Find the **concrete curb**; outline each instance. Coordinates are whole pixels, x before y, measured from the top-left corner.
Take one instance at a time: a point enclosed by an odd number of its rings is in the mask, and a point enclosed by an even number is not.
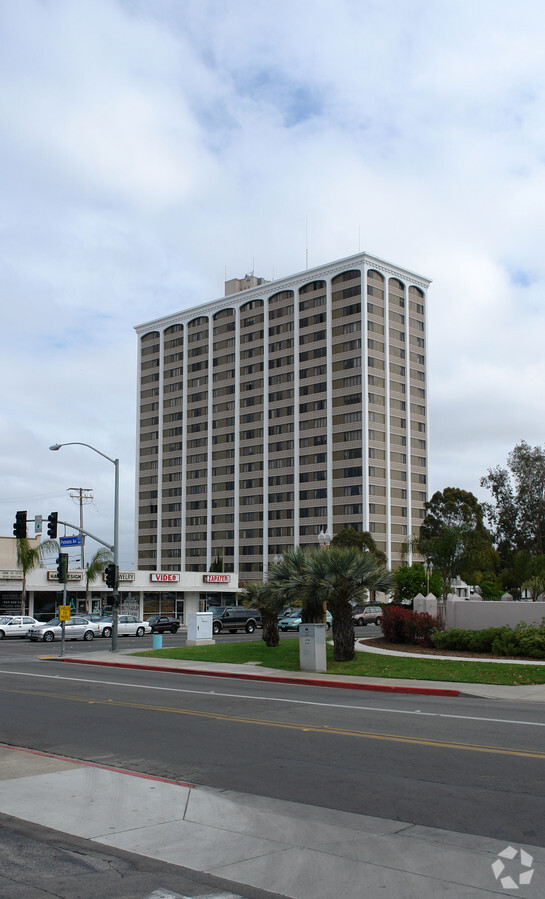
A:
[[[287,675],[274,675],[195,668],[126,662],[85,659],[81,658],[64,658],[60,661],[71,663],[141,670],[154,670],[166,673],[187,674],[195,674],[207,676],[266,682],[276,682],[288,684],[327,687],[345,689],[404,694],[415,694],[448,697],[457,697],[461,695],[459,690],[446,688],[380,684],[358,683],[346,681],[334,681],[318,677],[291,677]]]

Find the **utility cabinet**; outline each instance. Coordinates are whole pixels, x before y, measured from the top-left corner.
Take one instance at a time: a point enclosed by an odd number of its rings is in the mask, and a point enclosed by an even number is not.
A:
[[[200,645],[215,644],[212,634],[212,626],[213,616],[212,612],[190,612],[187,617],[187,634],[186,645],[191,646]]]
[[[300,669],[306,671],[324,672],[327,671],[326,651],[326,625],[321,623],[311,623],[305,624],[301,623],[299,627]]]

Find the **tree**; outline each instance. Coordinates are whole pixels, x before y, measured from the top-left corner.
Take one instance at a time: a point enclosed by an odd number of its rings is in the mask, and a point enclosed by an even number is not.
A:
[[[105,568],[113,559],[112,553],[106,548],[100,548],[95,553],[85,569],[85,580],[86,584],[85,597],[85,611],[90,613],[89,600],[90,585],[98,578]]]
[[[315,587],[310,581],[308,575],[308,555],[310,551],[298,547],[283,554],[278,563],[272,566],[269,570],[267,582],[282,598],[282,605],[288,605],[302,608],[302,623],[319,623],[323,621],[324,612],[321,600],[316,596]],[[325,552],[325,550],[312,550],[314,551]]]
[[[545,591],[545,579],[540,575],[534,575],[522,584],[523,589],[526,589],[530,594],[533,602],[537,602],[539,598]]]
[[[380,563],[372,553],[368,552],[363,553],[355,547],[343,547],[331,546],[326,549],[318,549],[307,553],[305,578],[313,596],[321,604],[326,603],[333,617],[334,661],[351,661],[354,657],[353,604],[360,603],[367,590],[378,590],[388,593],[393,584],[392,575],[384,565]]]
[[[22,570],[23,574],[23,582],[21,596],[21,613],[24,615],[26,611],[26,581],[28,572],[39,566],[46,555],[59,551],[59,546],[56,540],[46,540],[33,547],[28,538],[18,538],[16,542],[17,564]]]
[[[474,571],[481,567],[489,568],[493,563],[495,558],[490,535],[483,524],[483,510],[476,497],[471,493],[459,488],[445,488],[444,492],[437,491],[425,505],[426,512],[416,544],[418,552],[442,574],[442,618],[446,613],[446,601],[453,580],[459,576],[470,582],[474,579]]]
[[[211,572],[223,572],[223,555],[220,556],[217,552],[215,559],[211,564],[209,570]]]
[[[279,643],[278,615],[284,605],[284,599],[282,593],[274,590],[270,584],[266,583],[248,583],[238,595],[245,606],[259,610],[262,617],[262,637],[267,647],[276,647]]]
[[[343,529],[332,538],[331,545],[339,547],[356,547],[363,551],[370,551],[382,564],[386,564],[386,555],[383,551],[379,550],[371,533],[367,531],[360,532],[351,527]]]
[[[524,550],[532,556],[538,556],[545,553],[545,451],[540,447],[531,447],[525,441],[521,441],[507,457],[507,468],[497,467],[489,470],[486,477],[481,478],[481,485],[491,491],[493,503],[483,505],[487,520],[492,529],[494,541],[504,564],[508,564],[510,555],[514,552]]]
[[[429,591],[438,597],[442,595],[442,579],[440,573],[436,571],[430,573],[428,592],[428,578],[424,566],[421,562],[416,562],[409,566],[402,566],[393,573],[395,584],[395,600],[412,599],[419,593],[426,596]]]

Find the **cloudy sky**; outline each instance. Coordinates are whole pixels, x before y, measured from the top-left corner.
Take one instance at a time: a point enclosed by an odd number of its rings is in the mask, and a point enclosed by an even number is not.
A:
[[[458,485],[484,498],[478,480],[521,440],[543,445],[544,418],[545,54],[545,5],[537,0],[217,0],[0,0],[0,288],[2,296],[0,442],[0,534],[10,535],[17,509],[78,522],[79,513],[66,488],[93,488],[94,501],[84,509],[87,529],[110,540],[112,529],[113,465],[81,446],[48,452],[53,442],[85,441],[121,462],[121,567],[134,563],[134,486],[137,324],[223,295],[223,280],[252,271],[268,280],[290,274],[311,267],[364,250],[433,279],[429,295],[430,491]]]

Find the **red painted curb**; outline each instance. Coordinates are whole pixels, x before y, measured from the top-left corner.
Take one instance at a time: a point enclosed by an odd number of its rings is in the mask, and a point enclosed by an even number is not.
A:
[[[86,660],[78,658],[63,658],[58,661],[71,663],[142,670],[148,670],[179,674],[194,674],[215,677],[242,679],[255,681],[276,682],[295,685],[299,684],[304,685],[381,692],[409,694],[431,695],[447,697],[457,697],[461,694],[459,690],[444,688],[433,688],[392,685],[364,684],[340,681],[331,681],[318,678],[294,678],[283,675],[278,676],[250,673],[237,673],[188,668],[174,668],[169,666],[153,665],[112,661]]]
[[[186,787],[191,789],[195,788],[193,784],[138,772],[134,771],[82,760],[43,751],[29,749],[24,747],[13,746],[5,743],[0,743],[0,749],[8,749],[47,758],[50,758],[79,766],[90,767],[136,777],[141,779],[145,779],[173,785]]]

